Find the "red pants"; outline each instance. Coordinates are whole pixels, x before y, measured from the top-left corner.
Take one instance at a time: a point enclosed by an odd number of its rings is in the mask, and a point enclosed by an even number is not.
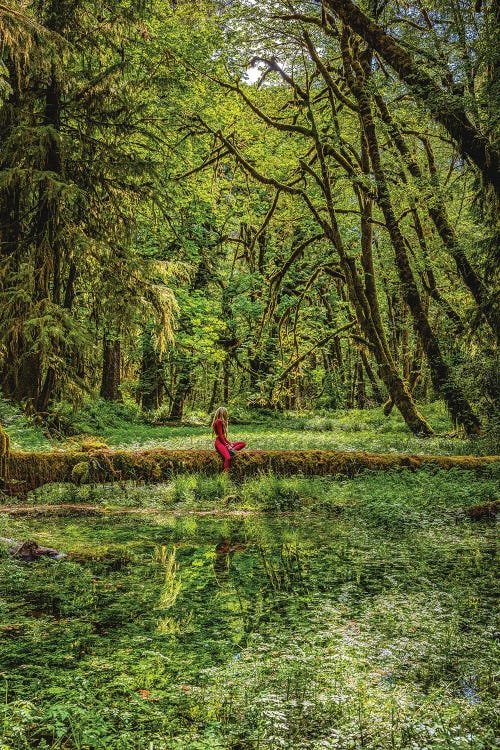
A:
[[[226,470],[230,468],[231,455],[227,447],[217,438],[215,442],[215,447],[218,452],[224,460],[224,469]],[[241,442],[232,443],[232,448],[236,451],[238,451],[245,447],[246,443],[243,441],[239,441]]]

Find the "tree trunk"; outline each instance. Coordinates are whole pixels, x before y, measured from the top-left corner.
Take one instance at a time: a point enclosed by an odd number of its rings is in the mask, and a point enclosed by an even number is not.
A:
[[[185,402],[193,387],[193,382],[191,376],[192,368],[190,362],[184,361],[177,376],[177,381],[169,416],[169,421],[181,421],[183,417]]]
[[[443,126],[457,145],[462,155],[471,159],[481,173],[486,185],[491,185],[495,192],[498,200],[500,199],[500,154],[484,134],[479,131],[470,120],[463,106],[463,100],[459,97],[451,94],[439,87],[421,65],[414,61],[410,53],[367,16],[350,0],[324,0],[325,4],[351,29],[365,40],[369,47],[375,50],[397,73],[400,79],[406,83],[414,95],[426,105],[437,122]]]
[[[367,401],[366,388],[363,375],[363,366],[362,361],[358,361],[356,369],[356,379],[355,396],[356,406],[360,409],[366,408]]]
[[[403,305],[402,312],[402,334],[401,338],[402,344],[402,354],[403,376],[406,382],[410,382],[410,371],[411,369],[409,343],[410,339],[409,337],[408,320],[406,305]]]
[[[103,399],[110,401],[117,401],[121,402],[123,398],[119,389],[121,380],[121,344],[120,340],[114,340],[105,336],[103,342],[103,352],[102,375],[100,395]]]
[[[415,434],[425,436],[431,436],[433,432],[432,428],[418,410],[407,386],[397,371],[396,367],[388,349],[383,328],[378,329],[372,317],[370,305],[367,298],[353,258],[347,256],[344,251],[342,260],[342,264],[348,283],[349,298],[353,305],[360,328],[372,347],[373,354],[378,365],[378,375],[383,382],[410,430]],[[337,231],[334,242],[337,248],[342,239]]]
[[[210,475],[220,475],[221,467],[220,458],[214,450],[169,450],[158,448],[154,449],[124,451],[96,450],[94,454],[97,460],[89,461],[89,452],[73,451],[43,451],[33,452],[11,451],[9,457],[10,482],[4,483],[4,493],[15,494],[54,482],[89,483],[132,480],[142,480],[148,482],[160,482],[171,481],[177,474],[197,472]],[[363,451],[303,450],[247,450],[234,457],[231,467],[231,474],[238,479],[246,476],[263,474],[272,471],[278,475],[335,476],[353,477],[364,471],[388,471],[398,469],[405,469],[413,471],[431,466],[444,469],[452,468],[484,473],[499,465],[497,456],[445,456],[371,453]],[[42,510],[39,504],[35,510]]]
[[[351,89],[358,102],[360,116],[366,137],[374,174],[377,182],[378,203],[383,213],[386,225],[394,249],[396,266],[401,284],[403,297],[413,316],[415,328],[421,339],[429,364],[434,387],[443,397],[453,419],[464,427],[468,434],[474,434],[480,431],[480,422],[457,383],[453,379],[448,367],[444,361],[437,338],[430,325],[424,309],[408,258],[403,237],[394,212],[385,173],[381,163],[377,136],[369,97],[364,87],[364,71],[358,61],[348,58],[348,52],[344,46],[344,61],[346,65],[351,65],[354,75],[350,77]]]
[[[361,359],[372,388],[373,397],[377,404],[383,404],[384,399],[377,380],[374,373],[365,350],[362,346],[360,352]]]
[[[208,407],[208,412],[210,415],[213,411],[218,398],[219,382],[220,375],[218,374],[214,379],[210,401]]]
[[[396,369],[388,348],[380,318],[375,314],[378,306],[375,283],[362,283],[354,258],[346,252],[337,221],[331,187],[331,177],[326,163],[322,142],[315,125],[313,113],[309,107],[309,115],[313,128],[316,151],[321,170],[321,186],[325,197],[328,214],[328,222],[323,218],[308,201],[308,206],[338,254],[345,277],[350,301],[353,306],[360,329],[369,341],[379,367],[378,373],[387,388],[410,430],[416,434],[429,436],[433,434],[432,428],[418,411],[411,395]]]
[[[151,330],[149,328],[145,328],[142,333],[142,344],[141,373],[139,386],[139,390],[142,410],[147,411],[156,409],[160,407],[163,399],[163,390],[162,367],[158,354],[153,345]]]
[[[50,402],[56,382],[56,374],[53,367],[49,367],[46,373],[42,387],[38,395],[36,403],[36,411],[42,413],[47,412],[48,406]]]
[[[17,370],[15,378],[15,389],[14,394],[17,401],[27,401],[34,405],[39,393],[41,378],[38,355],[27,353],[22,359]]]
[[[229,393],[230,371],[230,361],[229,357],[226,357],[223,368],[223,400],[226,405],[229,401]]]

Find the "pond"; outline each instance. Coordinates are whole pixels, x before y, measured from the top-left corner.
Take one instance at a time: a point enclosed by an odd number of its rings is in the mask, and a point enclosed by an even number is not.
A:
[[[0,666],[4,684],[2,748],[127,748],[194,750],[200,748],[264,749],[433,748],[493,749],[495,741],[495,595],[495,525],[487,522],[476,524],[424,514],[391,524],[372,517],[366,509],[344,507],[321,513],[272,514],[228,510],[201,515],[192,510],[75,515],[11,517],[3,521],[1,534],[18,539],[35,538],[67,552],[66,558],[25,563],[6,556],[2,559],[1,649]]]

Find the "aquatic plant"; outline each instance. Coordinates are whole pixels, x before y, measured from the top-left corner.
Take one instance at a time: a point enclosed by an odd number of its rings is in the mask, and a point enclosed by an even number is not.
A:
[[[494,469],[488,477],[461,470],[367,473],[351,479],[256,476],[237,483],[227,477],[186,474],[165,485],[74,486],[75,513],[58,514],[69,486],[44,486],[32,497],[16,501],[16,513],[1,514],[1,534],[14,539],[33,538],[67,552],[66,559],[25,564],[3,554],[0,562],[0,629],[4,645],[0,657],[5,699],[1,709],[2,745],[14,750],[36,747],[75,750],[158,748],[184,750],[207,748],[266,748],[405,750],[491,750],[496,730],[494,676],[495,524],[456,517],[473,495],[478,503],[491,501],[497,486]],[[79,514],[88,508],[84,523]]]

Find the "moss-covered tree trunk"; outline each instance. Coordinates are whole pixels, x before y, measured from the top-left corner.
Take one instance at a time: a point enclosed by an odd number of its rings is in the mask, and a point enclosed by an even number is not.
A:
[[[387,179],[380,157],[377,133],[373,116],[370,98],[365,86],[366,72],[360,62],[350,55],[348,41],[344,36],[343,44],[344,66],[352,70],[349,80],[350,87],[358,103],[360,118],[366,138],[370,159],[377,184],[377,199],[384,216],[385,222],[394,250],[395,263],[401,285],[402,295],[413,317],[415,329],[420,337],[429,365],[433,384],[437,392],[442,395],[453,419],[464,427],[468,434],[478,433],[480,426],[480,422],[458,384],[454,380],[448,366],[444,360],[437,337],[430,325],[412,270],[401,231],[393,208]]]
[[[364,347],[360,347],[360,354],[361,360],[369,381],[371,385],[373,398],[377,404],[381,405],[384,399],[378,382],[376,378],[374,373],[366,351]]]
[[[347,285],[349,299],[355,312],[360,329],[369,342],[378,365],[378,374],[402,415],[409,429],[415,434],[429,436],[433,434],[432,428],[418,410],[406,384],[399,374],[389,351],[379,310],[373,263],[371,256],[371,228],[365,226],[365,238],[362,243],[363,261],[365,268],[365,281],[364,285],[358,270],[355,258],[347,252],[338,225],[332,192],[330,175],[326,161],[322,140],[315,125],[313,112],[309,106],[309,118],[312,124],[316,152],[321,171],[321,184],[327,207],[328,221],[317,212],[309,201],[308,204],[338,254]],[[365,215],[365,222],[368,224],[370,206]]]
[[[123,399],[120,389],[121,379],[121,340],[110,338],[105,334],[103,341],[102,372],[100,392],[101,398],[110,401],[122,401]]]
[[[17,494],[52,482],[72,482],[76,484],[133,480],[160,482],[169,480],[178,474],[197,472],[215,475],[221,472],[220,456],[213,450],[179,450],[152,449],[136,451],[110,450],[40,452],[30,453],[11,451],[8,458],[9,476],[3,487],[8,494]],[[286,450],[260,451],[248,450],[234,456],[231,465],[231,475],[237,479],[243,479],[247,476],[271,472],[281,475],[334,475],[353,476],[363,471],[386,471],[402,468],[416,470],[424,466],[432,466],[447,469],[453,468],[476,471],[488,470],[499,461],[498,457],[412,455],[395,453],[381,454],[358,451]]]
[[[59,306],[61,285],[61,248],[59,234],[60,211],[59,206],[60,199],[55,188],[57,182],[63,178],[63,162],[60,137],[61,87],[54,62],[51,67],[50,76],[46,91],[44,120],[48,131],[44,171],[49,175],[40,184],[39,209],[33,229],[33,235],[35,243],[34,264],[34,299],[36,307],[41,311],[49,302]],[[33,365],[39,385],[39,389],[34,400],[36,410],[41,412],[46,411],[56,380],[56,372],[50,364],[43,376],[43,352],[37,341],[37,347]],[[54,346],[59,347],[60,341]]]

